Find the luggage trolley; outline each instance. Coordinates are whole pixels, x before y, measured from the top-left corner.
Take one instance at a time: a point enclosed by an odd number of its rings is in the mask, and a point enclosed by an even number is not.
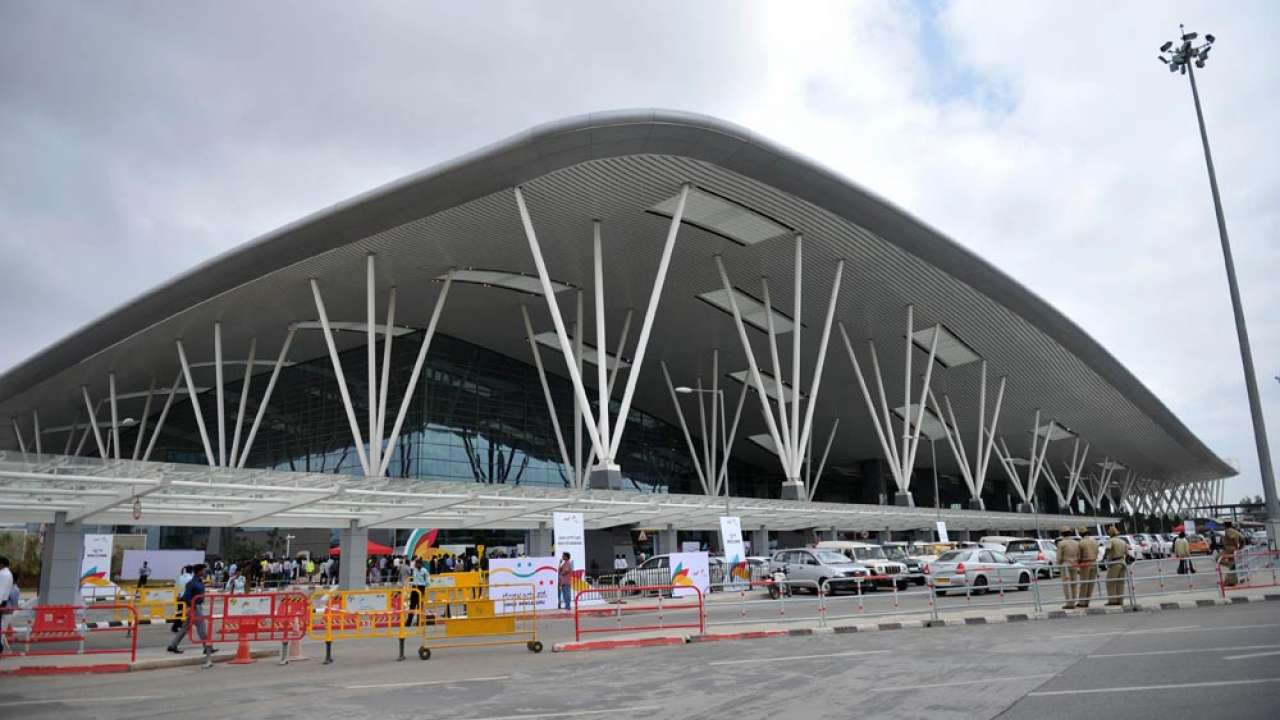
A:
[[[535,585],[529,584],[495,584],[484,586],[435,586],[427,588],[420,607],[421,616],[419,625],[421,642],[418,654],[421,660],[430,659],[433,648],[475,647],[523,643],[530,652],[541,653],[544,644],[538,639],[536,614],[537,598]]]

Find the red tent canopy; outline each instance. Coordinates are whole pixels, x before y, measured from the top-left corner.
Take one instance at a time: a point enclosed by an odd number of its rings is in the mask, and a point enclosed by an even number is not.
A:
[[[367,542],[367,553],[369,556],[388,555],[394,554],[394,550],[390,547],[371,540]],[[340,547],[334,547],[329,550],[329,556],[338,556],[340,553]]]

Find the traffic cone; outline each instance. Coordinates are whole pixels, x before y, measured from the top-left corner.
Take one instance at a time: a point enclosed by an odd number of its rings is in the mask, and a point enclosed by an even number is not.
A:
[[[255,661],[251,657],[249,644],[247,637],[241,636],[235,657],[228,664],[251,664]]]

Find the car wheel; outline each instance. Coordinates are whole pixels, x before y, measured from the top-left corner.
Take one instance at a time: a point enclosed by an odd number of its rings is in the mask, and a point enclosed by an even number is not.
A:
[[[973,595],[981,595],[987,593],[987,581],[985,576],[979,576],[974,580],[973,587]]]
[[[1017,588],[1018,591],[1028,591],[1031,580],[1028,574],[1024,572],[1020,575]]]
[[[945,590],[935,589],[934,592],[936,597],[940,598],[945,596],[946,592]]]
[[[921,577],[917,577],[913,579],[916,585],[922,586],[926,584],[925,578]]]
[[[779,585],[775,584],[770,584],[768,591],[770,598],[776,600],[780,598],[782,594],[782,590],[781,590]]]

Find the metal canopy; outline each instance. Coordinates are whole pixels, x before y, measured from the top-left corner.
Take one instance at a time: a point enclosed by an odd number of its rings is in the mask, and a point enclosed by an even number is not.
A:
[[[586,529],[632,526],[649,529],[718,530],[720,516],[726,514],[725,499],[698,495],[654,494],[601,490],[578,490],[345,476],[134,461],[108,461],[74,456],[26,454],[0,451],[0,522],[51,522],[58,511],[87,524],[219,527],[348,528],[353,520],[361,527],[531,529],[551,525],[553,511],[583,512]],[[951,510],[887,506],[734,498],[728,513],[741,517],[743,528],[777,531],[815,528],[860,531],[931,529],[939,516],[953,530],[1046,528],[1085,522],[1087,517]],[[141,504],[140,518],[133,519],[134,498]]]

